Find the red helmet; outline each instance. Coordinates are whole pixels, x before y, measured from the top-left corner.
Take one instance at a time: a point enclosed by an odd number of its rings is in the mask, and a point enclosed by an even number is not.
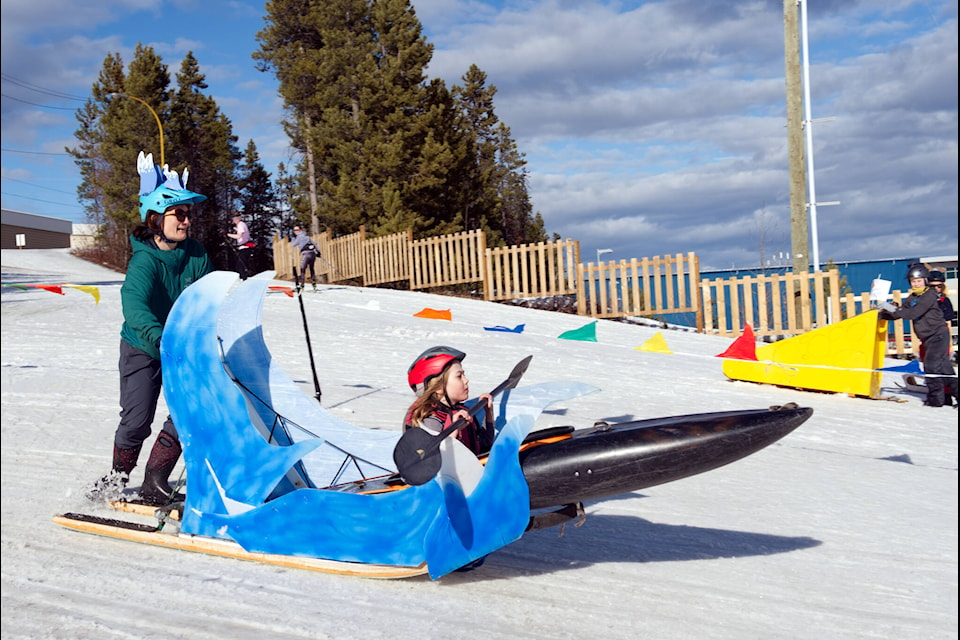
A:
[[[445,346],[437,346],[426,350],[417,357],[408,369],[408,382],[412,390],[420,394],[430,379],[442,374],[445,369],[452,363],[462,361],[466,356],[464,352]]]

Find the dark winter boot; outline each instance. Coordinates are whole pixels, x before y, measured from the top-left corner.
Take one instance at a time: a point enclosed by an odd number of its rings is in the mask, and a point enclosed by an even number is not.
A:
[[[946,378],[944,382],[944,404],[947,406],[955,406],[958,399],[958,378],[954,377],[950,378]]]
[[[106,500],[107,501],[119,499],[129,479],[130,474],[137,464],[142,444],[129,449],[122,449],[114,445],[113,459],[111,472],[97,480],[93,486],[86,494],[88,499],[94,501]]]
[[[156,440],[145,468],[143,483],[140,490],[140,498],[146,503],[158,506],[184,500],[183,494],[177,493],[169,486],[169,476],[180,457],[182,450],[180,441],[166,431],[161,431]]]
[[[931,407],[942,407],[944,404],[944,382],[940,377],[926,376],[925,381],[928,391],[926,400],[924,404]]]

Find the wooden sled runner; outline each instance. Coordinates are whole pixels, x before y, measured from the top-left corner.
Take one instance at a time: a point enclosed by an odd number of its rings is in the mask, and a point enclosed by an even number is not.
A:
[[[238,544],[232,541],[165,531],[155,526],[83,514],[67,513],[53,517],[53,523],[77,531],[170,548],[256,562],[290,568],[303,569],[332,574],[385,579],[405,578],[427,574],[426,563],[416,567],[392,566],[328,560],[315,558],[251,552],[246,551]],[[154,509],[145,505],[136,505],[139,511]]]

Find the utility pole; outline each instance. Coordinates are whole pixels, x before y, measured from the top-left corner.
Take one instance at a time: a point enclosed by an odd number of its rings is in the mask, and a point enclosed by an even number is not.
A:
[[[795,275],[809,273],[809,233],[806,203],[806,186],[802,104],[802,92],[797,0],[784,0],[784,26],[787,128],[788,142],[792,255],[792,268]]]

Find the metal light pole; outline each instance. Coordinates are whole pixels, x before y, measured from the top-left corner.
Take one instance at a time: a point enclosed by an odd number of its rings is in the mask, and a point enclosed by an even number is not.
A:
[[[597,263],[599,266],[601,258],[601,255],[609,253],[611,253],[614,251],[611,249],[598,249],[597,252]]]
[[[802,43],[803,102],[804,106],[804,131],[805,135],[808,193],[807,206],[809,210],[809,215],[814,271],[820,271],[820,264],[817,211],[813,153],[813,136],[812,125],[814,121],[811,116],[811,108],[809,66],[808,28],[807,17],[807,0],[798,0],[800,11]],[[818,203],[824,205],[837,205],[839,201]],[[834,118],[823,118],[816,121],[832,120]]]
[[[145,101],[140,98],[127,94],[116,92],[108,93],[108,96],[121,96],[135,100],[146,106],[155,119],[159,130],[159,140],[160,162],[159,164],[161,167],[165,165],[164,148],[164,136],[161,122],[159,117],[152,107]]]

